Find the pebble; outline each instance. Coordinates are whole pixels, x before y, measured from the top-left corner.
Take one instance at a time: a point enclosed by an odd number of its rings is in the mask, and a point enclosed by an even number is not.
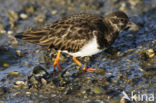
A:
[[[3,63],[3,67],[6,68],[7,68],[11,65],[7,63]]]
[[[104,92],[104,90],[103,89],[99,87],[96,87],[92,89],[93,92],[97,94],[105,93]]]
[[[9,10],[8,12],[9,18],[9,22],[11,26],[11,30],[12,29],[14,28],[16,23],[17,23],[18,18],[18,14],[14,11],[13,10]]]
[[[0,24],[0,34],[5,34],[6,32],[4,28],[4,25]]]
[[[20,92],[17,92],[13,94],[14,97],[21,94]]]
[[[7,33],[8,35],[12,35],[13,33],[13,31],[8,31]]]
[[[33,14],[35,11],[35,9],[33,5],[27,5],[29,6],[24,6],[23,8],[27,14]]]
[[[140,58],[145,61],[147,61],[149,59],[153,58],[155,55],[155,53],[153,49],[146,49],[148,50],[144,50],[140,52]]]
[[[40,51],[41,50],[36,50],[35,53],[39,53]]]
[[[57,10],[53,10],[52,12],[51,10],[51,14],[55,15],[57,12]]]
[[[51,94],[51,97],[56,97],[58,95],[55,94]]]
[[[130,2],[131,6],[135,6],[140,3],[142,2],[139,0],[129,0],[129,4]]]
[[[16,50],[17,55],[21,57],[25,55],[20,51],[22,50]]]
[[[12,35],[14,33],[12,31],[8,31],[8,37],[12,40],[12,44],[15,45],[19,44],[18,43],[17,39]]]
[[[7,75],[14,76],[15,77],[20,76],[20,73],[16,71],[11,71],[7,73],[9,74]]]
[[[43,85],[46,85],[47,83],[47,81],[43,78],[41,78],[41,81]]]
[[[28,18],[28,15],[23,13],[21,15],[20,13],[20,18],[22,18],[24,20]]]
[[[122,11],[124,11],[128,8],[127,7],[126,3],[122,3],[120,8],[118,8]]]
[[[25,82],[21,81],[17,81],[16,80],[15,85],[25,85]]]
[[[4,30],[0,30],[0,34],[5,34],[7,32]]]
[[[31,95],[31,92],[26,92],[26,95],[29,96]]]
[[[46,16],[42,14],[38,15],[35,19],[35,22],[40,23],[41,23],[45,22]]]
[[[154,57],[155,55],[154,50],[152,49],[148,49],[146,52],[146,53],[149,57],[150,58]]]

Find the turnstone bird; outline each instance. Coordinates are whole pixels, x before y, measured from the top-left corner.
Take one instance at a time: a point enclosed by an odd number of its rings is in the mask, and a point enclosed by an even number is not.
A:
[[[89,14],[78,14],[67,17],[60,20],[50,25],[41,27],[40,28],[32,29],[22,33],[15,36],[16,37],[25,41],[38,44],[43,46],[47,46],[49,49],[53,48],[57,50],[58,51],[57,56],[54,62],[53,66],[54,72],[57,65],[58,69],[62,69],[61,65],[59,63],[59,58],[62,52],[68,53],[69,55],[73,56],[73,60],[80,66],[84,66],[83,65],[76,57],[81,57],[90,56],[98,53],[102,51],[111,46],[118,36],[120,31],[124,30],[124,28],[136,25],[130,21],[128,17],[124,12],[120,11],[116,11],[114,12],[109,13],[103,17],[98,16]],[[84,70],[88,72],[92,72],[96,70],[97,69],[84,67],[81,69]]]

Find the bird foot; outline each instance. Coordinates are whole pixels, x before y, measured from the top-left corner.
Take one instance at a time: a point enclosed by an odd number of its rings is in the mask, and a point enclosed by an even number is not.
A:
[[[57,66],[59,70],[62,70],[63,69],[59,63],[59,59],[61,52],[58,52],[57,55],[56,59],[54,61],[53,67],[53,71],[55,71],[55,67]]]
[[[56,65],[60,71],[61,70],[63,69],[61,65],[59,64],[59,60],[57,59],[56,58],[53,65],[53,69],[55,72]]]
[[[95,72],[97,70],[91,67],[88,68],[84,67],[83,66],[82,70],[88,72]]]

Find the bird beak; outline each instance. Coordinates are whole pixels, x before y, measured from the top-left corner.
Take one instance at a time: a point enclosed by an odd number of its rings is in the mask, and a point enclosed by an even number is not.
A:
[[[139,26],[134,23],[130,21],[129,21],[127,25],[127,27],[131,27],[129,29],[129,31],[138,31],[139,27]]]
[[[129,21],[127,25],[127,26],[131,27],[132,26],[136,26],[136,24],[130,21]]]

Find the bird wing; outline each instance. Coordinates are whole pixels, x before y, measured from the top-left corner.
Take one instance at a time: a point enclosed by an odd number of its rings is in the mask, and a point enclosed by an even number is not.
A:
[[[41,45],[45,45],[49,47],[50,48],[54,48],[57,50],[66,50],[69,52],[76,52],[93,37],[93,31],[98,31],[96,25],[98,25],[98,22],[101,22],[102,19],[98,17],[93,15],[83,14],[77,14],[63,19],[56,22],[50,25],[37,29],[33,29],[24,33],[22,39],[29,42],[36,43]]]

